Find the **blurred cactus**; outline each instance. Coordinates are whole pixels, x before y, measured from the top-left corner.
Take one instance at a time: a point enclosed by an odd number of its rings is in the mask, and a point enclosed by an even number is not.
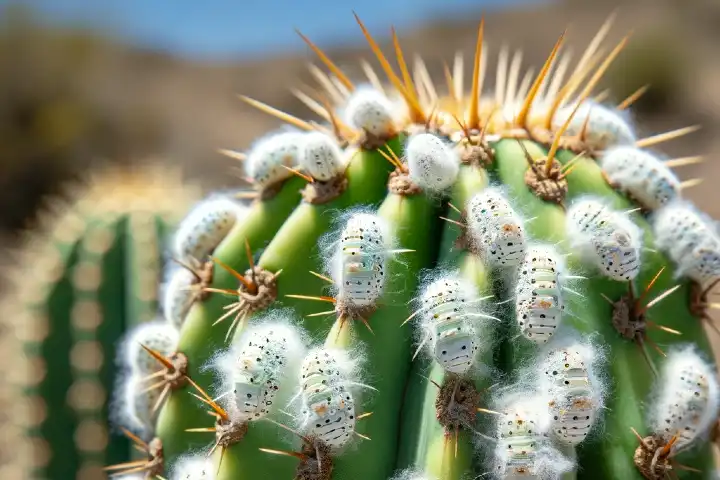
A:
[[[199,188],[185,184],[176,168],[146,167],[136,169],[109,169],[72,188],[69,200],[55,201],[43,212],[39,226],[27,232],[24,247],[13,255],[13,265],[3,273],[10,287],[0,306],[10,329],[1,338],[6,361],[18,362],[8,368],[12,389],[5,401],[17,398],[19,387],[25,398],[13,402],[12,413],[5,420],[12,429],[27,428],[22,445],[3,445],[12,457],[0,459],[4,474],[14,478],[99,478],[105,462],[127,460],[129,452],[125,442],[110,439],[107,428],[110,397],[118,369],[114,362],[118,340],[130,326],[154,319],[158,309],[158,285],[164,262],[165,239],[179,218],[199,195]],[[14,442],[16,435],[2,436]]]

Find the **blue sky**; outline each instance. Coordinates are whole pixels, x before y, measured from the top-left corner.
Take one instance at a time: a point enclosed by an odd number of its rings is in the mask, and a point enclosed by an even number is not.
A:
[[[25,0],[20,3],[32,6],[47,19],[57,23],[87,25],[97,27],[133,43],[171,51],[184,56],[224,58],[303,48],[303,44],[294,31],[296,27],[322,45],[356,42],[361,34],[352,16],[352,10],[356,11],[372,32],[386,33],[393,24],[400,30],[431,19],[442,17],[451,18],[469,14],[479,15],[479,11],[538,0],[366,0],[354,2],[338,0],[74,0]],[[10,4],[11,0],[0,0],[0,6]]]

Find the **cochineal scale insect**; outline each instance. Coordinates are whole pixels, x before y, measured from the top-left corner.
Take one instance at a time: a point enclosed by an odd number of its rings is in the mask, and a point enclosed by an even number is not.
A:
[[[419,297],[420,308],[408,320],[419,314],[419,324],[424,336],[415,356],[424,345],[428,344],[434,359],[448,372],[463,375],[473,367],[481,344],[482,320],[496,318],[482,312],[482,300],[490,297],[479,297],[476,287],[455,273],[451,273],[441,276],[427,285]]]
[[[344,115],[348,124],[354,128],[360,130],[373,137],[380,139],[386,139],[391,137],[396,134],[397,130],[395,118],[393,116],[393,104],[384,94],[373,88],[366,87],[356,89],[349,98],[345,108]]]
[[[154,321],[139,325],[131,331],[126,341],[126,350],[125,361],[135,375],[142,377],[156,373],[158,366],[157,360],[146,351],[145,348],[152,350],[166,357],[172,355],[176,350],[179,339],[179,332],[173,325],[168,322],[160,321]]]
[[[603,150],[615,145],[631,145],[635,143],[636,138],[629,124],[619,111],[615,111],[596,102],[586,101],[580,106],[570,122],[566,132],[567,136],[582,136],[581,140],[594,150]],[[553,131],[557,131],[568,119],[576,107],[576,104],[570,104],[558,110],[553,119]]]
[[[668,442],[674,437],[678,437],[673,446],[673,451],[682,450],[698,438],[706,434],[717,421],[720,404],[720,390],[715,372],[709,363],[699,356],[692,345],[687,345],[669,352],[657,385],[657,396],[652,403],[650,425],[654,433]]]
[[[295,360],[295,353],[303,349],[300,334],[291,326],[280,323],[268,323],[254,326],[239,339],[240,343],[231,374],[231,381],[233,386],[234,410],[238,421],[248,421],[263,418],[271,411],[277,394],[283,387],[285,372]]]
[[[386,258],[389,252],[388,229],[383,219],[376,215],[368,213],[358,213],[350,217],[341,233],[340,243],[333,260],[333,277],[335,284],[339,287],[338,301],[349,303],[357,307],[364,307],[374,305],[383,292]]]
[[[350,385],[354,383],[344,375],[341,366],[341,360],[337,358],[338,352],[328,349],[321,348],[312,350],[303,360],[301,368],[301,386],[302,414],[303,418],[300,429],[307,432],[312,436],[322,441],[331,448],[339,449],[345,446],[352,438],[355,431],[356,418],[354,397],[350,390]]]
[[[526,236],[521,218],[513,209],[509,202],[498,188],[487,188],[470,199],[467,206],[467,224],[471,240],[475,248],[479,250],[485,259],[494,266],[514,266],[520,263],[524,256],[526,248]]]
[[[227,235],[246,209],[230,198],[222,197],[208,199],[198,205],[180,224],[174,238],[174,252],[175,258],[191,266],[204,262],[207,258]]]
[[[549,352],[541,367],[541,387],[548,395],[550,413],[552,417],[550,428],[558,442],[568,445],[577,445],[583,441],[594,426],[601,401],[601,392],[591,376],[589,368],[593,358],[591,350],[586,346],[578,343]]]
[[[503,408],[497,422],[497,442],[494,453],[495,465],[493,473],[496,478],[504,480],[509,479],[527,478],[557,480],[566,472],[571,470],[575,465],[550,444],[548,435],[549,417],[547,409],[543,403],[542,396],[538,396],[531,392],[517,392],[517,397]]]
[[[619,146],[606,151],[601,160],[603,171],[610,184],[615,185],[629,194],[642,205],[649,210],[655,210],[659,208],[680,196],[681,183],[672,171],[660,160],[648,152],[632,146]]]
[[[327,134],[320,132],[311,132],[305,134],[299,148],[299,164],[313,179],[321,181],[328,181],[337,177],[342,174],[345,168],[342,151],[335,140]]]
[[[541,426],[541,413],[537,407],[528,401],[517,401],[502,410],[497,426],[496,465],[496,473],[499,478],[513,478],[533,475],[537,452],[545,438],[544,432]]]
[[[516,316],[522,335],[537,343],[546,343],[553,335],[561,321],[564,309],[561,279],[561,274],[563,267],[560,256],[551,246],[537,245],[529,248],[518,270],[518,278],[516,286]]]
[[[584,198],[572,204],[567,214],[567,232],[572,243],[592,259],[598,268],[609,278],[619,281],[628,281],[634,279],[640,271],[641,251],[641,231],[630,219],[625,213],[613,210],[600,201],[593,198]]]
[[[292,176],[291,168],[296,167],[299,161],[299,148],[305,133],[287,131],[272,134],[259,140],[253,145],[245,163],[245,169],[248,176],[257,188],[262,189],[275,185]]]
[[[668,205],[657,212],[653,221],[653,228],[658,248],[667,252],[672,260],[677,264],[678,274],[684,275],[701,284],[717,278],[720,274],[720,241],[714,223],[699,213],[689,202],[677,201]]]

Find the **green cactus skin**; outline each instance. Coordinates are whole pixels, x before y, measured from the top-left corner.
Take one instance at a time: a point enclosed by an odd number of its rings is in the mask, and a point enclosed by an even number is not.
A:
[[[256,205],[251,213],[241,221],[216,250],[215,257],[241,273],[249,266],[245,252],[245,239],[249,242],[252,248],[261,247],[269,241],[258,262],[258,266],[272,272],[283,271],[278,280],[277,302],[296,308],[299,314],[310,314],[316,306],[306,301],[285,298],[287,294],[313,295],[322,290],[322,282],[307,272],[321,270],[322,261],[317,250],[318,239],[330,228],[333,211],[360,203],[372,204],[382,200],[386,189],[385,185],[392,166],[378,152],[359,150],[353,155],[347,170],[348,188],[342,195],[326,204],[301,203],[293,211],[287,210],[291,200],[283,195],[297,195],[297,179],[290,179],[291,184],[284,187],[274,199]],[[227,332],[227,321],[212,328],[212,323],[224,313],[223,308],[228,302],[227,298],[213,294],[207,301],[194,306],[189,314],[182,332],[178,350],[186,354],[189,360],[189,375],[204,389],[208,390],[213,380],[211,372],[203,373],[199,370],[215,349],[220,348]],[[189,448],[200,447],[206,443],[200,435],[184,430],[204,426],[209,418],[198,406],[196,400],[185,391],[181,390],[172,394],[162,409],[158,421],[158,436],[162,439],[165,456],[170,462]],[[228,272],[216,267],[212,284],[213,288],[237,288],[237,281]],[[277,427],[271,424],[253,425],[254,430],[269,428],[276,433]],[[401,140],[396,138],[388,143],[388,148],[398,149]],[[271,434],[258,434],[259,438],[270,438]],[[294,252],[305,252],[301,256]]]
[[[410,303],[418,284],[418,274],[424,268],[429,268],[435,260],[438,241],[424,233],[438,231],[440,227],[438,203],[421,194],[408,196],[390,193],[378,210],[378,215],[387,221],[393,231],[398,248],[415,250],[391,261],[387,267],[385,292],[379,303],[379,308],[368,320],[374,334],[361,324],[354,325],[355,335],[353,340],[361,343],[368,352],[367,370],[371,376],[372,386],[378,390],[367,395],[367,400],[363,401],[361,412],[373,412],[371,416],[358,421],[357,431],[371,438],[371,441],[361,441],[357,448],[339,455],[334,461],[335,469],[334,478],[344,479],[357,478],[388,478],[395,467],[403,394],[410,368],[411,344],[409,329],[401,327],[402,321],[412,313]],[[336,333],[331,332],[328,341],[332,341]],[[367,462],[367,457],[372,457],[375,461]]]
[[[262,248],[271,240],[283,223],[300,201],[300,192],[305,180],[295,177],[287,180],[275,197],[265,200],[257,200],[251,205],[244,218],[238,221],[214,252],[214,256],[240,273],[249,268],[245,241],[253,248]],[[224,323],[213,328],[214,321],[221,316],[222,309],[228,299],[220,295],[211,295],[206,301],[193,305],[187,315],[181,331],[178,350],[188,357],[188,375],[203,388],[208,389],[213,380],[212,373],[201,370],[204,364],[216,350],[223,347],[227,329]],[[165,453],[179,455],[189,448],[198,448],[207,444],[202,435],[195,433],[186,433],[184,429],[204,427],[209,417],[198,406],[196,401],[184,388],[171,393],[158,416],[157,433],[163,440],[163,446]],[[215,264],[213,271],[213,288],[237,288],[237,280],[228,272]]]
[[[130,453],[126,439],[109,436],[107,421],[114,406],[110,394],[117,380],[116,352],[118,341],[131,326],[154,319],[157,309],[157,287],[161,279],[164,234],[198,196],[199,190],[190,184],[186,187],[173,183],[174,172],[172,168],[160,177],[151,169],[129,172],[112,170],[90,177],[86,185],[71,193],[71,200],[57,218],[50,218],[50,225],[29,234],[27,251],[20,254],[17,265],[8,275],[20,295],[14,292],[3,298],[3,307],[22,320],[34,319],[26,325],[17,325],[31,335],[17,335],[26,340],[22,348],[27,358],[32,359],[31,370],[24,373],[30,378],[39,378],[39,382],[22,388],[30,415],[42,415],[40,419],[29,418],[28,439],[36,445],[47,445],[28,459],[15,459],[25,463],[22,478],[60,479],[99,474],[104,464],[128,461]],[[38,263],[48,271],[28,276],[30,266]],[[45,370],[41,378],[33,369],[38,367]]]
[[[283,270],[282,279],[278,284],[278,302],[295,309],[302,316],[315,312],[317,305],[305,300],[286,297],[286,295],[317,295],[325,285],[321,279],[308,274],[309,271],[321,271],[324,260],[319,256],[318,241],[331,227],[335,213],[345,208],[360,205],[374,206],[385,198],[387,178],[392,170],[392,165],[377,151],[358,150],[353,156],[347,169],[348,186],[346,191],[338,198],[326,204],[314,205],[303,202],[293,213],[261,256],[258,265],[272,272]],[[320,333],[325,334],[328,328],[321,317],[316,322],[311,319],[306,319],[305,327],[312,334]],[[383,150],[388,148],[397,153],[401,151],[402,139],[397,137],[388,142]],[[305,252],[305,255],[293,255],[289,252]]]
[[[439,383],[444,380],[442,370],[430,362],[411,364],[410,328],[399,326],[412,312],[410,300],[416,296],[421,270],[437,265],[456,268],[482,292],[493,291],[497,299],[505,300],[510,292],[509,278],[495,279],[474,254],[452,248],[460,233],[457,225],[439,223],[440,206],[422,195],[403,197],[385,191],[391,165],[376,152],[365,151],[362,160],[351,162],[348,172],[350,187],[343,195],[325,205],[301,204],[293,211],[271,218],[264,209],[240,224],[217,251],[217,258],[239,271],[248,266],[244,256],[245,232],[263,232],[267,240],[250,245],[256,250],[269,241],[257,264],[273,273],[281,269],[277,305],[291,307],[302,316],[317,312],[319,304],[285,295],[317,296],[325,284],[307,271],[322,271],[316,242],[330,229],[333,217],[347,208],[383,202],[378,212],[395,227],[399,246],[416,251],[389,265],[385,293],[377,311],[368,319],[375,335],[356,322],[336,336],[337,321],[333,327],[322,317],[310,317],[303,322],[311,336],[326,338],[326,344],[348,347],[358,342],[368,354],[368,383],[379,390],[363,397],[356,414],[374,412],[357,423],[357,432],[373,438],[335,456],[332,480],[387,480],[393,469],[415,468],[437,480],[457,480],[488,472],[487,466],[477,465],[470,432],[460,432],[457,454],[435,417],[436,386],[416,373],[429,373],[429,378]],[[576,449],[563,448],[563,453],[577,461],[577,470],[563,475],[563,479],[588,478],[642,479],[632,457],[639,444],[630,427],[645,434],[645,405],[654,378],[638,345],[621,337],[612,325],[612,307],[602,295],[616,301],[628,292],[628,284],[599,276],[570,249],[565,230],[565,209],[580,196],[592,194],[609,201],[617,210],[633,209],[633,203],[607,185],[594,158],[581,157],[567,176],[569,188],[561,204],[545,202],[527,187],[525,175],[529,167],[525,152],[535,159],[549,155],[540,126],[552,98],[543,98],[541,115],[531,114],[527,108],[510,118],[525,97],[505,98],[505,92],[523,90],[516,85],[499,85],[494,98],[503,102],[499,106],[484,97],[480,110],[471,99],[443,98],[433,101],[426,87],[414,88],[397,44],[395,48],[402,71],[402,80],[385,64],[384,69],[411,110],[400,130],[415,133],[430,109],[442,111],[425,126],[433,132],[451,136],[480,130],[479,118],[485,119],[486,137],[495,154],[486,170],[464,164],[449,200],[461,209],[472,195],[494,182],[504,187],[514,208],[526,218],[534,219],[525,225],[531,242],[551,243],[569,256],[567,264],[572,273],[586,276],[578,288],[585,297],[565,296],[566,305],[580,318],[565,315],[562,321],[582,334],[598,334],[608,355],[606,408],[594,433]],[[256,422],[241,442],[214,456],[220,480],[260,478],[294,478],[297,460],[261,452],[259,448],[289,450],[280,428],[270,422]],[[161,412],[158,427],[168,463],[195,448],[210,445],[210,439],[184,429],[210,426],[207,414],[187,390],[174,392]],[[205,389],[212,383],[211,375],[198,370],[222,344],[223,328],[210,329],[209,325],[220,316],[227,301],[214,294],[207,302],[194,307],[184,329],[179,350],[190,356],[190,376]],[[702,325],[689,311],[690,283],[681,278],[682,286],[647,315],[657,324],[683,332],[680,337],[660,330],[649,330],[648,337],[664,348],[678,342],[694,342],[704,353],[711,353]],[[514,310],[509,304],[498,313],[504,323],[497,329],[502,342],[492,354],[493,367],[508,374],[502,383],[519,379],[519,369],[538,355],[538,347],[512,338],[515,327]],[[673,266],[661,252],[644,251],[641,272],[633,283],[640,292],[662,267],[666,267],[650,293],[649,300],[674,285]],[[679,456],[680,463],[711,472],[710,445],[701,445]],[[601,75],[597,74],[583,86],[571,80],[561,89],[563,105],[582,87],[579,97],[584,102]],[[654,243],[649,225],[636,211],[630,216],[643,232],[645,250],[651,249]],[[213,287],[236,288],[233,277],[217,269]],[[333,98],[342,98],[352,86],[347,79],[340,79],[345,88],[330,92]],[[555,158],[566,165],[576,154],[560,149]],[[658,366],[664,359],[649,348],[648,357]],[[476,56],[473,89],[477,89],[480,60]],[[401,137],[389,146],[401,158]],[[271,234],[261,226],[267,219],[275,223]],[[557,128],[548,138],[567,138]],[[487,388],[490,379],[479,379],[477,388]],[[474,125],[458,128],[461,117]],[[449,219],[458,220],[460,215],[448,209]],[[694,474],[678,470],[677,475],[684,478]],[[541,80],[529,89],[535,96]],[[381,56],[372,40],[376,55]]]
[[[453,435],[447,436],[445,430],[436,419],[435,400],[438,392],[437,388],[429,379],[442,386],[445,377],[444,370],[435,362],[431,362],[421,357],[416,359],[409,378],[403,406],[401,440],[398,454],[397,469],[404,469],[410,467],[429,474],[440,480],[459,480],[471,469],[473,450],[472,435],[465,429],[461,430],[458,437],[457,454]],[[491,294],[491,285],[487,270],[479,259],[465,250],[454,246],[462,231],[452,225],[446,225],[443,231],[439,262],[442,267],[459,268],[461,276],[476,285],[481,296]],[[463,165],[450,198],[452,204],[461,210],[473,195],[486,187],[489,180],[486,172],[479,168]],[[475,386],[479,391],[487,388],[486,378],[478,377]],[[460,214],[449,208],[447,218],[460,222]],[[492,365],[492,349],[488,349],[486,357],[477,360]]]

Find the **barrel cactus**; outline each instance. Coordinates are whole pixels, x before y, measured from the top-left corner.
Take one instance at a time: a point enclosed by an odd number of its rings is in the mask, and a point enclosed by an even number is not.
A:
[[[601,54],[609,24],[604,25],[569,75],[563,33],[537,75],[523,75],[520,62],[501,54],[493,93],[482,89],[488,71],[481,20],[467,92],[461,54],[447,73],[447,92],[441,95],[420,58],[411,70],[393,32],[396,67],[392,66],[360,19],[356,18],[389,83],[366,64],[367,83],[355,83],[304,35],[329,72],[312,67],[324,93],[295,93],[321,119],[306,121],[244,96],[246,102],[292,125],[261,139],[246,152],[223,151],[243,163],[253,188],[239,195],[254,200],[238,214],[229,230],[220,227],[222,205],[187,219],[197,236],[178,230],[174,244],[187,246],[183,260],[210,275],[195,277],[192,305],[178,322],[168,317],[165,325],[180,325],[178,341],[169,352],[144,344],[160,376],[183,375],[164,400],[157,421],[141,432],[129,432],[147,456],[107,470],[131,478],[214,479],[330,479],[613,478],[617,479],[682,477],[712,470],[710,451],[718,411],[717,382],[705,329],[709,289],[720,277],[720,246],[714,224],[683,197],[683,189],[695,182],[680,182],[670,169],[695,160],[667,159],[648,149],[692,129],[639,138],[627,114],[634,98],[610,106],[592,96],[597,83],[628,40]]]
[[[167,167],[113,168],[95,173],[68,190],[67,199],[52,201],[37,228],[28,230],[24,247],[11,257],[16,262],[4,272],[9,291],[2,299],[3,318],[9,328],[2,334],[3,350],[11,361],[6,371],[13,388],[7,388],[6,404],[12,411],[3,422],[4,429],[26,428],[25,442],[18,444],[15,435],[5,437],[11,444],[1,450],[14,453],[3,461],[5,475],[16,478],[90,478],[101,473],[105,463],[121,461],[128,456],[128,443],[119,437],[110,437],[106,420],[112,409],[111,394],[119,372],[115,362],[119,340],[128,328],[153,320],[157,315],[159,281],[163,272],[165,244],[176,223],[199,196],[199,189],[183,180],[177,168]],[[27,362],[11,363],[24,358]]]

